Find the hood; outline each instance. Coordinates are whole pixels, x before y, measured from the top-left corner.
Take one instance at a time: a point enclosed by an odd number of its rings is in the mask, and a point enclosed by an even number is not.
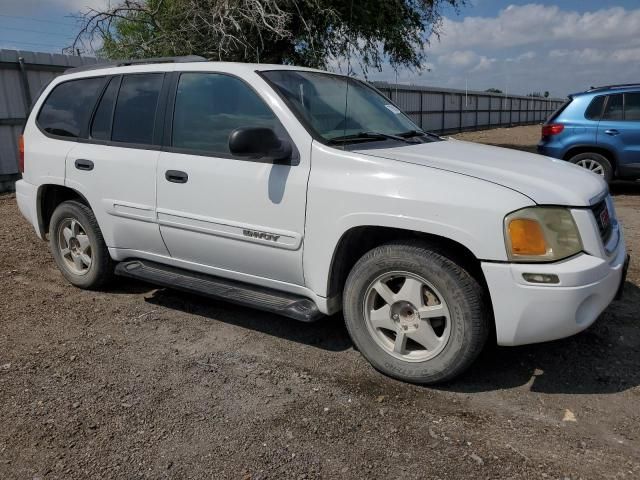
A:
[[[361,154],[426,166],[474,177],[506,187],[524,194],[539,205],[588,206],[607,189],[605,181],[593,173],[564,161],[515,150],[450,139],[444,141],[379,149],[367,149],[355,150]]]

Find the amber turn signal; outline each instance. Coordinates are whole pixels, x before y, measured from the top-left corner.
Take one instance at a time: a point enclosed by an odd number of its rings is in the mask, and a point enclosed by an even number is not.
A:
[[[547,252],[547,246],[543,230],[538,221],[531,219],[522,218],[524,219],[515,219],[510,222],[508,226],[508,230],[512,252],[517,255],[545,255]]]

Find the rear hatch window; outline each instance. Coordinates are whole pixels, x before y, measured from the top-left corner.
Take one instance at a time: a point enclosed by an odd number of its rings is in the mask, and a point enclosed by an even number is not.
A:
[[[573,101],[573,97],[569,97],[569,99],[564,103],[555,111],[547,118],[546,123],[550,123],[554,121],[572,102]]]

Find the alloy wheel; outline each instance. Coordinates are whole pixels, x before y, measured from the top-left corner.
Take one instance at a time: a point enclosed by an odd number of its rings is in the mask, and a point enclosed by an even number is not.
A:
[[[90,241],[85,229],[76,218],[66,218],[60,224],[58,231],[58,247],[65,266],[70,272],[76,275],[85,275],[89,270],[92,263],[92,250]]]
[[[409,272],[389,272],[374,280],[366,291],[364,299],[364,314],[368,330],[377,344],[388,353],[404,361],[418,362],[430,359],[438,355],[446,345],[451,333],[451,324],[449,308],[440,292],[427,280]]]
[[[588,159],[581,159],[575,164],[603,177],[605,176],[605,172],[604,168],[601,163],[593,159],[586,158]]]

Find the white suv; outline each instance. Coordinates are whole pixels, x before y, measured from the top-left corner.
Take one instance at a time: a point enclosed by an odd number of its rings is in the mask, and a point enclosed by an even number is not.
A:
[[[628,261],[623,238],[606,185],[601,178],[574,165],[536,155],[447,139],[424,132],[377,90],[355,79],[316,70],[279,65],[216,63],[190,57],[121,63],[71,70],[54,80],[41,94],[26,124],[21,145],[23,178],[16,186],[19,207],[42,239],[48,236],[53,257],[67,280],[81,288],[99,288],[115,273],[279,313],[306,322],[342,311],[353,342],[374,367],[389,375],[409,382],[430,383],[451,379],[470,365],[494,330],[499,345],[515,345],[546,341],[574,334],[590,326],[621,289]]]

